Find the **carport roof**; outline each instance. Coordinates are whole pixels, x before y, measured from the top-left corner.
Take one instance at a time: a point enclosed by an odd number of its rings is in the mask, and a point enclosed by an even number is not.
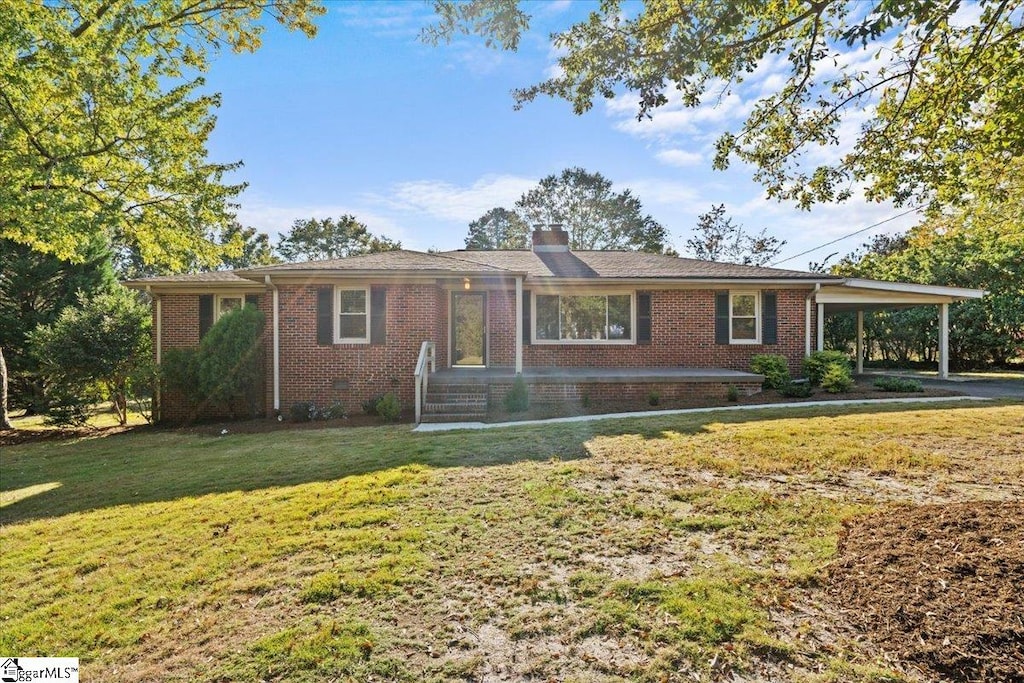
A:
[[[985,290],[967,288],[898,282],[891,282],[857,278],[848,278],[840,284],[823,285],[815,297],[816,302],[824,305],[826,314],[846,311],[903,308],[921,305],[934,305],[979,298],[986,294]]]

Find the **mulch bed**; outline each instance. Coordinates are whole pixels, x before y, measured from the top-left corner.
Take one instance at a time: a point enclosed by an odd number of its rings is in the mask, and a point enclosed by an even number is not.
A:
[[[930,681],[938,677],[956,681],[1024,682],[1024,502],[981,502],[901,508],[849,521],[840,539],[838,560],[832,565],[826,591],[853,625],[885,652],[923,671]]]
[[[911,393],[882,392],[867,386],[857,385],[852,391],[841,394],[831,394],[818,390],[812,397],[804,399],[787,398],[768,390],[752,396],[741,396],[737,402],[729,402],[724,397],[716,399],[666,400],[653,406],[645,402],[603,402],[584,406],[578,401],[559,404],[535,405],[525,412],[508,413],[501,409],[492,410],[485,420],[489,422],[503,422],[590,414],[595,415],[611,413],[652,411],[672,409],[723,407],[748,404],[767,405],[783,402],[800,402],[826,400],[852,400],[894,398],[924,398],[954,396],[959,392],[935,389]],[[29,443],[104,436],[143,429],[177,429],[189,433],[220,435],[225,429],[229,433],[258,433],[282,430],[372,426],[386,424],[380,417],[356,413],[345,418],[297,423],[286,418],[282,421],[262,418],[231,421],[214,421],[183,425],[96,428],[92,427],[24,430],[0,430],[0,446],[10,446]],[[411,423],[414,419],[413,411],[405,410],[399,418],[398,423]]]

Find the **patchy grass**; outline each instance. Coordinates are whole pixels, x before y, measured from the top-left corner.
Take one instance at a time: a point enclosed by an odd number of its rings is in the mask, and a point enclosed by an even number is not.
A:
[[[112,404],[108,402],[93,406],[89,412],[89,417],[86,427],[94,429],[106,429],[120,426],[116,412]],[[10,419],[15,430],[36,432],[61,431],[61,428],[48,425],[44,423],[45,415],[33,415],[29,416],[21,415]],[[130,405],[128,412],[128,426],[141,426],[147,424],[145,418],[136,410],[134,405]],[[148,401],[144,408],[148,411]]]
[[[739,675],[812,680],[915,680],[914,672],[884,658],[821,601],[820,583],[844,520],[895,503],[1010,498],[1024,496],[1024,405],[994,402],[980,407],[891,406],[687,415],[461,433],[413,434],[404,426],[215,436],[157,430],[8,447],[0,454],[0,575],[5,580],[0,610],[0,651],[25,655],[79,656],[86,674],[111,680],[306,681],[333,679],[433,680],[515,678],[672,680]]]

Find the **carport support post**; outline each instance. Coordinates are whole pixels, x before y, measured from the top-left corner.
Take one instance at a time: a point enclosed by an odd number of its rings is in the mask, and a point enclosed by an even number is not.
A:
[[[949,303],[943,303],[939,305],[939,367],[938,374],[940,379],[948,379],[949,361]]]
[[[863,374],[864,368],[864,313],[863,309],[858,309],[856,321],[856,373],[859,375]]]
[[[816,322],[817,328],[817,339],[816,350],[820,351],[824,350],[824,303],[817,303],[817,318]]]

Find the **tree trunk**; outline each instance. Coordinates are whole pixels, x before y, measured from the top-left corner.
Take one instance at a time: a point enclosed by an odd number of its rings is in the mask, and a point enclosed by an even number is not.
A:
[[[4,359],[2,347],[0,347],[0,429],[8,430],[14,428],[9,418],[8,407],[8,378],[6,364]]]

